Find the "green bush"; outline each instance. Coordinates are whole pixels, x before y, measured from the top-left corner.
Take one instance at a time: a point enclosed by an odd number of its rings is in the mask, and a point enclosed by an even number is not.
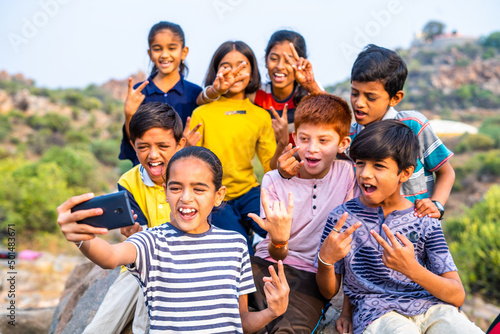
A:
[[[56,113],[48,113],[42,116],[38,115],[33,115],[27,118],[27,122],[29,126],[36,130],[45,129],[49,129],[53,132],[64,133],[69,130],[70,126],[70,118],[60,115]]]
[[[95,141],[92,145],[92,151],[98,160],[104,164],[110,166],[117,166],[118,162],[118,156],[120,152],[120,142],[116,140],[103,140],[105,141],[99,140],[101,141]]]
[[[484,151],[492,149],[495,145],[495,141],[487,135],[481,134],[464,134],[455,149],[456,153],[460,153],[476,151]]]
[[[500,31],[499,31],[491,33],[487,38],[483,39],[481,44],[485,47],[490,47],[495,48],[500,50]]]
[[[500,116],[495,116],[497,117],[492,117],[485,119],[479,129],[479,133],[487,135],[495,141],[495,146],[500,149]]]
[[[479,171],[479,173],[483,174],[490,175],[497,177],[500,176],[500,150],[495,150],[484,154],[480,155],[481,160],[481,167]]]
[[[128,160],[119,160],[118,165],[118,172],[122,175],[126,172],[130,170],[133,166],[133,164],[130,160],[126,159]]]
[[[89,137],[84,131],[80,130],[69,130],[66,134],[66,139],[68,144],[87,145],[91,142]]]
[[[98,99],[94,97],[88,97],[84,99],[81,104],[82,108],[89,111],[96,109],[102,109],[103,105],[101,101]]]
[[[498,288],[500,285],[500,186],[496,185],[490,188],[483,200],[467,211],[465,215],[459,218],[451,219],[444,224],[445,233],[450,240],[449,245],[451,251],[463,282],[468,291],[481,294],[500,301],[500,291]]]
[[[85,98],[83,94],[80,91],[72,90],[71,89],[66,91],[64,96],[63,98],[65,102],[71,106],[81,107],[82,103]]]
[[[103,182],[101,177],[99,174],[99,164],[91,152],[75,149],[71,147],[52,147],[46,152],[45,152],[40,161],[44,163],[52,162],[58,165],[61,169],[64,175],[64,179],[70,187],[85,187],[97,192],[106,190],[107,188]]]
[[[23,123],[24,124],[26,120],[26,116],[25,113],[17,109],[13,109],[7,114],[10,120],[13,124],[19,124]]]
[[[0,140],[3,140],[8,137],[8,136],[12,130],[12,127],[8,116],[6,115],[0,114]]]
[[[56,218],[57,219],[56,207],[71,196],[88,190],[82,188],[74,189],[69,188],[65,179],[62,169],[54,163],[37,162],[33,163],[27,162],[22,158],[1,160],[0,169],[2,180],[0,184],[0,224],[5,231],[7,225],[11,224],[15,227],[17,234],[27,238],[32,238],[35,233],[42,231],[53,232],[57,230]]]

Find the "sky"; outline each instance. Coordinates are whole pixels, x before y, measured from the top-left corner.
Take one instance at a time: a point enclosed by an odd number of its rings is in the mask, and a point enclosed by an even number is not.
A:
[[[305,36],[309,59],[312,63],[316,79],[324,86],[342,81],[349,77],[351,67],[357,55],[366,44],[372,43],[389,48],[408,48],[415,35],[431,20],[437,20],[445,24],[448,32],[455,30],[466,36],[486,36],[495,31],[500,31],[500,1],[430,0],[375,0],[340,1],[312,0],[307,1],[287,0],[146,0],[142,1],[122,0],[36,0],[14,1],[0,0],[0,71],[5,70],[11,74],[20,73],[35,80],[37,86],[55,88],[84,87],[92,83],[101,84],[111,79],[124,79],[140,70],[148,74],[151,68],[147,52],[147,36],[152,25],[163,20],[179,24],[184,30],[189,51],[186,61],[189,68],[188,80],[201,85],[211,58],[218,46],[228,40],[243,40],[255,51],[264,82],[267,74],[264,65],[264,50],[268,40],[274,31],[281,29],[295,30]]]

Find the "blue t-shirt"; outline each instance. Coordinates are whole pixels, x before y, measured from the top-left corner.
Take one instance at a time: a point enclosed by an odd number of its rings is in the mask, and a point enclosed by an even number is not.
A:
[[[191,116],[192,112],[197,106],[196,101],[197,97],[202,90],[201,87],[188,81],[181,75],[181,79],[177,82],[175,86],[167,92],[164,92],[157,87],[153,81],[155,74],[154,74],[148,78],[149,83],[141,92],[146,96],[142,104],[152,102],[156,102],[167,103],[172,106],[179,115],[184,125],[185,125],[188,116]],[[123,127],[123,135],[121,145],[121,150],[118,158],[122,160],[128,159],[132,161],[135,165],[139,164],[135,151],[130,143],[129,139],[125,131],[125,127]],[[136,89],[143,82],[135,84],[133,89]]]
[[[320,247],[344,212],[348,212],[348,218],[340,231],[344,231],[358,221],[363,224],[352,235],[351,249],[345,258],[335,263],[335,273],[344,275],[343,282],[344,293],[348,296],[353,309],[353,317],[354,334],[360,334],[372,322],[390,311],[395,311],[406,316],[412,316],[421,314],[427,311],[431,306],[445,303],[434,296],[404,275],[385,266],[382,260],[384,250],[370,233],[371,229],[375,230],[385,240],[389,242],[385,233],[382,229],[382,224],[386,224],[395,235],[397,231],[405,236],[413,243],[416,257],[419,263],[430,271],[437,275],[457,270],[445,240],[439,220],[427,217],[419,218],[414,216],[414,207],[399,211],[394,211],[385,218],[381,207],[366,207],[357,197],[339,206],[330,213],[321,240]]]

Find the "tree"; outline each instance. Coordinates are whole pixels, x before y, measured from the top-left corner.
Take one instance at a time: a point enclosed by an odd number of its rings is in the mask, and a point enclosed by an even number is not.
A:
[[[463,216],[446,221],[444,225],[446,236],[452,240],[449,244],[455,262],[459,269],[459,273],[465,286],[472,292],[477,292],[494,299],[500,301],[500,292],[498,288],[500,285],[500,186],[494,184],[486,194],[483,201],[479,202],[466,212]]]
[[[446,27],[444,23],[437,21],[429,21],[424,27],[422,32],[424,36],[425,40],[430,41],[434,40],[435,37],[444,33],[445,27]]]
[[[500,31],[496,32],[494,32],[492,33],[482,41],[483,46],[488,47],[492,47],[498,49],[500,49]]]

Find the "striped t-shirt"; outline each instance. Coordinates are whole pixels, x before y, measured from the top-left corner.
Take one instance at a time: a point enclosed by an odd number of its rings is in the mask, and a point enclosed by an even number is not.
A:
[[[348,297],[353,309],[353,322],[354,334],[361,334],[369,324],[383,315],[391,311],[407,316],[422,314],[435,304],[447,304],[440,300],[403,274],[386,266],[383,262],[382,258],[384,250],[370,233],[373,228],[385,241],[390,242],[382,228],[382,224],[386,224],[395,235],[398,231],[413,243],[416,260],[427,269],[437,275],[457,270],[445,240],[439,219],[426,217],[420,218],[414,216],[414,206],[398,211],[391,212],[385,219],[382,207],[368,207],[363,204],[358,197],[343,204],[334,209],[328,217],[318,250],[345,211],[349,214],[341,229],[341,233],[357,222],[363,223],[352,235],[351,249],[344,258],[335,263],[335,273],[343,275],[343,286],[344,292]]]
[[[135,234],[127,240],[135,245],[137,250],[137,257],[135,262],[129,265],[129,270],[138,280],[143,290],[151,323],[150,328],[151,332],[171,333],[176,332],[218,333],[243,333],[239,311],[239,296],[253,293],[255,289],[246,240],[237,232],[222,230],[212,225],[207,232],[200,234],[192,234],[181,231],[170,224],[166,223],[161,226],[149,229]]]
[[[401,188],[401,193],[404,197],[413,202],[417,199],[428,198],[432,196],[435,181],[433,173],[440,169],[454,154],[450,151],[436,134],[432,128],[428,120],[424,115],[417,111],[403,111],[397,112],[392,106],[385,115],[382,120],[391,119],[396,119],[401,121],[411,128],[418,138],[420,149],[417,165],[414,172],[408,181],[404,183]],[[356,123],[352,123],[349,136],[353,139],[365,127]]]

